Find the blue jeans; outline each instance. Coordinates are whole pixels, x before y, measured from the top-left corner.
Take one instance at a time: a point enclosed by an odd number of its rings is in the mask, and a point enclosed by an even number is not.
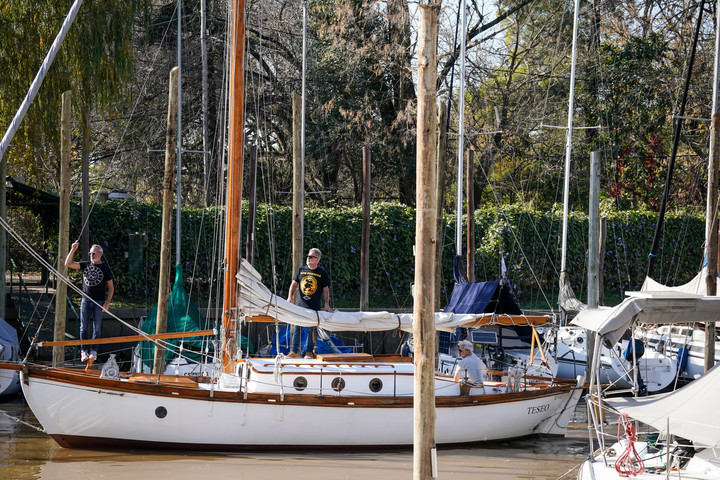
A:
[[[301,340],[302,330],[307,330],[307,344],[306,353],[313,353],[314,345],[315,327],[309,327],[293,326],[292,337],[291,352],[300,353],[300,344]]]
[[[102,311],[102,305],[98,305],[95,301],[83,297],[81,304],[80,319],[80,340],[96,339],[101,337]],[[93,351],[97,351],[97,345],[81,345],[81,350],[86,352]],[[92,336],[90,336],[90,325],[92,322]]]

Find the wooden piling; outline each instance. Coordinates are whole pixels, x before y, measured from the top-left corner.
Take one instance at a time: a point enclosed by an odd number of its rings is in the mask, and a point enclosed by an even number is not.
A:
[[[417,189],[414,298],[413,306],[414,364],[414,444],[413,479],[420,480],[434,478],[435,440],[435,334],[434,318],[436,231],[437,208],[436,197],[436,130],[435,125],[437,113],[436,96],[437,62],[437,17],[439,8],[423,4],[419,6],[420,16],[418,38],[418,76],[417,123],[417,156],[416,177]]]
[[[67,274],[67,268],[63,262],[69,250],[69,218],[70,184],[71,131],[71,124],[72,114],[71,101],[72,95],[70,90],[63,92],[61,103],[60,164],[59,217],[57,269],[64,278]],[[56,294],[54,336],[54,340],[59,341],[64,340],[66,327],[67,295],[67,284],[63,281],[58,279]],[[52,363],[54,367],[62,367],[65,359],[64,348],[56,345],[53,349],[53,358]]]
[[[172,217],[174,200],[173,196],[176,170],[177,140],[177,119],[178,111],[177,104],[179,68],[175,66],[170,73],[166,139],[165,160],[161,238],[161,245],[158,294],[158,304],[156,320],[156,334],[164,334],[167,329],[167,320],[171,270],[171,259]],[[159,342],[155,348],[153,374],[163,374],[165,370],[165,349]]]

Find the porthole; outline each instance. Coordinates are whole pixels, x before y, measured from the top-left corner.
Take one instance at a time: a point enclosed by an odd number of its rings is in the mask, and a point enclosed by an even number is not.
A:
[[[370,391],[376,393],[381,391],[383,387],[383,383],[381,379],[377,378],[373,378],[369,383],[369,387]]]
[[[345,381],[341,377],[337,377],[332,380],[331,385],[332,389],[338,392],[342,391],[345,387]]]
[[[298,391],[302,391],[307,388],[308,382],[306,378],[301,376],[296,378],[295,379],[293,383],[294,388]]]
[[[155,415],[159,418],[161,419],[166,417],[167,415],[167,410],[165,407],[161,406],[160,406],[155,409]]]

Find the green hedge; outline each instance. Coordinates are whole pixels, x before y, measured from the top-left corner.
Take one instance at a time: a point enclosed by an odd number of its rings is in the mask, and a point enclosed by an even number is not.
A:
[[[526,306],[545,308],[556,305],[560,258],[562,218],[560,211],[540,212],[515,205],[475,211],[476,280],[497,279],[500,275],[500,255],[504,255],[508,280],[518,299]],[[129,201],[111,202],[94,205],[90,222],[91,242],[103,245],[106,257],[116,276],[117,294],[127,301],[140,305],[154,305],[156,296],[161,216],[161,207]],[[415,210],[399,204],[379,203],[371,206],[370,272],[371,308],[408,308],[412,306],[410,291],[414,278],[413,248],[415,235]],[[332,300],[334,304],[357,305],[360,282],[361,207],[332,209],[312,208],[305,211],[305,249],[316,247],[323,251],[322,264],[332,275]],[[605,290],[619,296],[625,291],[639,289],[646,273],[656,214],[650,212],[608,211],[607,216],[607,235],[604,274]],[[222,269],[217,241],[222,208],[183,209],[181,252],[187,287],[202,306],[217,298],[218,284],[210,279]],[[289,207],[261,205],[257,213],[255,265],[269,288],[284,296],[292,276],[291,241],[291,211]],[[704,219],[702,215],[674,212],[667,215],[655,276],[665,283],[676,284],[691,279],[701,266],[704,235]],[[569,218],[567,269],[577,295],[584,297],[587,247],[587,216],[573,211]],[[443,305],[452,288],[452,258],[454,254],[454,216],[445,216],[443,224]],[[131,272],[130,234],[144,235],[142,269]],[[71,239],[79,237],[79,210],[72,209]],[[55,257],[56,240],[55,236],[46,243],[48,256]],[[273,262],[276,274],[274,280],[271,274]],[[248,217],[243,211],[243,224]]]

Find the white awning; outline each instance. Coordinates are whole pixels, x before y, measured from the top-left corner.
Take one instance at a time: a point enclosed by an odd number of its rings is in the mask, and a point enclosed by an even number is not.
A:
[[[691,440],[698,446],[705,446],[715,448],[720,448],[720,409],[716,406],[720,396],[720,363],[704,375],[683,387],[679,389],[669,393],[640,398],[616,398],[605,401],[622,413],[626,413],[634,419],[649,425],[658,431],[667,433],[669,424],[669,433],[678,436]]]
[[[613,344],[620,340],[623,334],[630,326],[633,320],[646,324],[675,324],[697,322],[713,322],[720,321],[720,297],[702,297],[685,293],[664,291],[662,292],[628,292],[629,297],[615,307],[603,307],[595,309],[587,309],[580,312],[571,323],[604,336]]]

